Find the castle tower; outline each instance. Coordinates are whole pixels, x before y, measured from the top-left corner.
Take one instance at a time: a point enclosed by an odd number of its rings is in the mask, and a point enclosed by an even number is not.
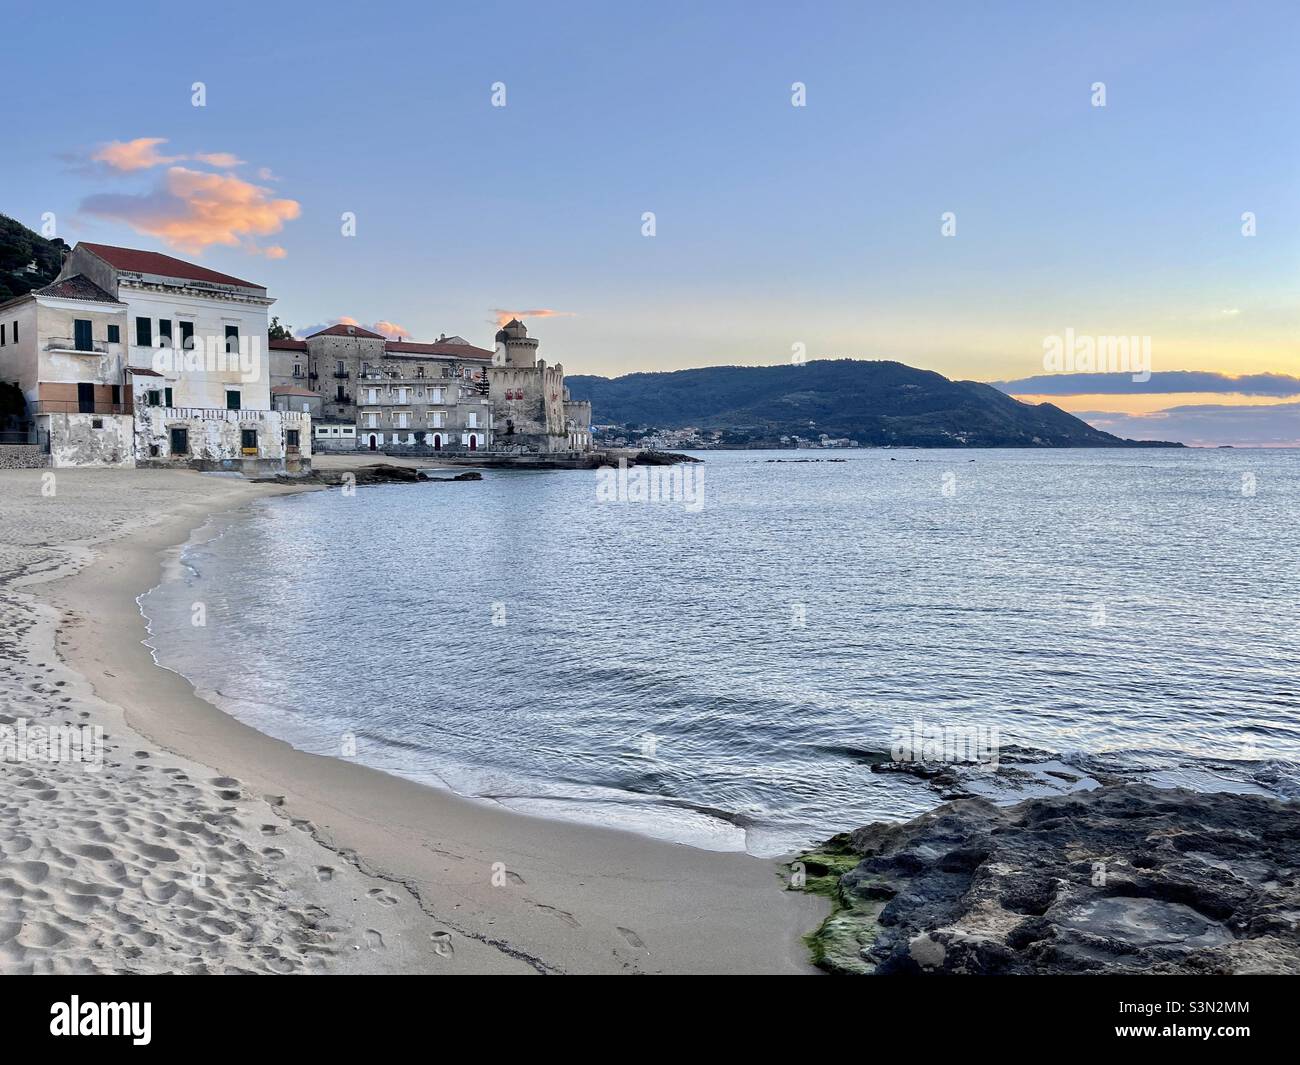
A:
[[[523,369],[535,367],[538,340],[527,337],[526,327],[517,319],[511,319],[496,335],[496,353],[493,360],[493,366],[509,366]]]

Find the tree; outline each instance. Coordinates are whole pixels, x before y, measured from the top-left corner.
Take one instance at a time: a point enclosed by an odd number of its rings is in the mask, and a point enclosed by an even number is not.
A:
[[[278,316],[274,316],[271,321],[268,331],[268,336],[270,340],[285,340],[292,339],[292,326],[285,325],[281,326]]]

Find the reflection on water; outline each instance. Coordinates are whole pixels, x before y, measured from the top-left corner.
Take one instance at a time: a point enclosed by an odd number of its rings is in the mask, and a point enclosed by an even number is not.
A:
[[[1103,755],[1165,781],[1288,791],[1300,749],[1299,602],[1300,453],[1280,451],[871,451],[832,453],[846,462],[773,463],[774,452],[709,453],[704,504],[597,502],[595,473],[489,471],[481,483],[368,487],[348,498],[335,491],[265,500],[206,530],[185,555],[186,567],[145,600],[159,657],[244,720],[311,751],[338,754],[351,736],[359,760],[419,780],[545,814],[610,824],[698,845],[775,853],[869,820],[907,816],[935,804],[935,792],[902,775],[871,772],[895,730],[925,725],[996,729],[1003,744]],[[190,624],[193,602],[206,603],[206,627]]]

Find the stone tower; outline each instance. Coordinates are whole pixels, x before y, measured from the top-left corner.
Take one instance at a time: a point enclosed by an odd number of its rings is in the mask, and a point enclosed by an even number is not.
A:
[[[527,336],[526,327],[517,319],[511,319],[496,335],[496,351],[493,361],[493,366],[508,366],[526,369],[536,367],[538,340]]]
[[[590,449],[590,413],[587,407],[585,431],[578,433],[572,415],[576,412],[566,410],[567,397],[561,365],[548,366],[545,360],[537,357],[538,340],[528,337],[525,325],[513,318],[496,335],[496,349],[489,375],[489,392],[493,410],[495,447],[506,449],[516,448],[541,454]]]

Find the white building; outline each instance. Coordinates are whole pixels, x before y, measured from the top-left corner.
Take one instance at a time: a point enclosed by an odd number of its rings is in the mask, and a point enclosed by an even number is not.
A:
[[[58,281],[81,276],[114,299],[124,311],[118,342],[125,355],[122,385],[134,421],[135,463],[237,469],[249,472],[310,468],[311,416],[301,411],[272,410],[267,344],[268,309],[273,302],[263,286],[159,253],[81,242],[69,254]]]
[[[71,275],[0,305],[0,381],[17,385],[27,406],[26,424],[34,440],[47,441],[52,465],[134,466],[134,420],[131,414],[125,343],[127,305],[85,277]]]

